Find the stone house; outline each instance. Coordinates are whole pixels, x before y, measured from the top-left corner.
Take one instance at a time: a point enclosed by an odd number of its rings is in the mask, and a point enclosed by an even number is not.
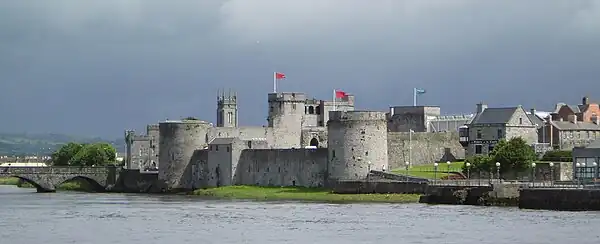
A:
[[[559,150],[570,150],[576,147],[580,147],[585,146],[600,137],[600,126],[599,122],[600,108],[598,103],[591,103],[587,97],[583,97],[580,105],[569,105],[562,103],[557,104],[555,110],[551,115],[551,120],[543,131],[545,136],[541,142],[549,143],[552,148]]]
[[[477,105],[477,112],[473,120],[465,128],[461,129],[461,134],[467,135],[466,140],[460,142],[466,149],[466,156],[483,155],[490,153],[498,142],[503,139],[510,139],[516,137],[522,137],[527,143],[532,145],[538,143],[538,127],[540,126],[535,124],[527,113],[521,106],[501,108],[487,108],[487,106],[481,103]]]
[[[560,120],[556,121],[549,121],[548,125],[545,132],[546,136],[546,142],[550,144],[554,149],[561,150],[570,150],[576,147],[580,147],[585,146],[597,139],[600,138],[600,125],[597,120],[591,122],[579,121],[577,115],[570,115],[567,121]]]

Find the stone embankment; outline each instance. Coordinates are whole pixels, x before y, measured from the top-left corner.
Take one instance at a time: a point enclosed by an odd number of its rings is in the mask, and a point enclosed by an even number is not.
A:
[[[555,189],[533,188],[521,189],[520,194],[519,208],[526,209],[540,209],[549,210],[572,211],[600,211],[600,189]]]

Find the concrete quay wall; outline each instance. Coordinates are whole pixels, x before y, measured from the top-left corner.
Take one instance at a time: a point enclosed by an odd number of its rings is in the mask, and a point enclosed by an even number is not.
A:
[[[560,210],[561,211],[600,211],[600,189],[557,189],[535,188],[522,188],[519,193],[519,208],[526,209]]]

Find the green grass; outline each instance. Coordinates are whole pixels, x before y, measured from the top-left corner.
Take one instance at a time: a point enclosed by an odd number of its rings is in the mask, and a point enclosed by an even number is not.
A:
[[[419,165],[412,166],[409,170],[402,168],[392,170],[392,173],[407,175],[424,178],[431,179],[435,179],[435,178],[439,179],[448,175],[446,172],[448,171],[448,165],[445,163],[440,163],[437,170],[437,174],[435,171],[435,168],[433,164]],[[461,172],[464,162],[452,162],[450,165],[450,172]]]
[[[286,200],[339,203],[365,202],[376,203],[417,203],[419,199],[420,195],[416,194],[335,194],[328,190],[317,188],[291,187],[269,187],[247,186],[229,186],[224,187],[195,190],[192,195],[202,196],[223,199],[238,199],[261,200],[265,201]]]
[[[79,182],[73,181],[69,181],[71,182],[67,182],[63,183],[57,187],[57,190],[76,191],[88,191],[89,187],[86,186],[86,185]],[[19,182],[19,179],[14,177],[0,177],[0,185],[12,185],[17,186]],[[24,183],[19,186],[19,187],[24,188],[34,188],[34,186],[28,183]]]

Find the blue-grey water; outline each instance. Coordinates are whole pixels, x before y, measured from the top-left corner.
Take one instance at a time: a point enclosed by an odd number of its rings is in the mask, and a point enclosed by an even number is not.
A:
[[[600,212],[574,212],[528,211],[510,208],[460,206],[433,206],[417,204],[323,204],[284,202],[270,203],[246,201],[225,201],[205,200],[193,197],[113,194],[95,194],[64,192],[39,194],[30,189],[22,189],[10,186],[0,186],[0,243],[21,244],[45,243],[50,244],[80,243],[87,244],[145,244],[162,243],[173,244],[196,243],[258,243],[263,244],[304,243],[419,243],[434,244],[457,243],[465,244],[574,243],[600,243]]]

